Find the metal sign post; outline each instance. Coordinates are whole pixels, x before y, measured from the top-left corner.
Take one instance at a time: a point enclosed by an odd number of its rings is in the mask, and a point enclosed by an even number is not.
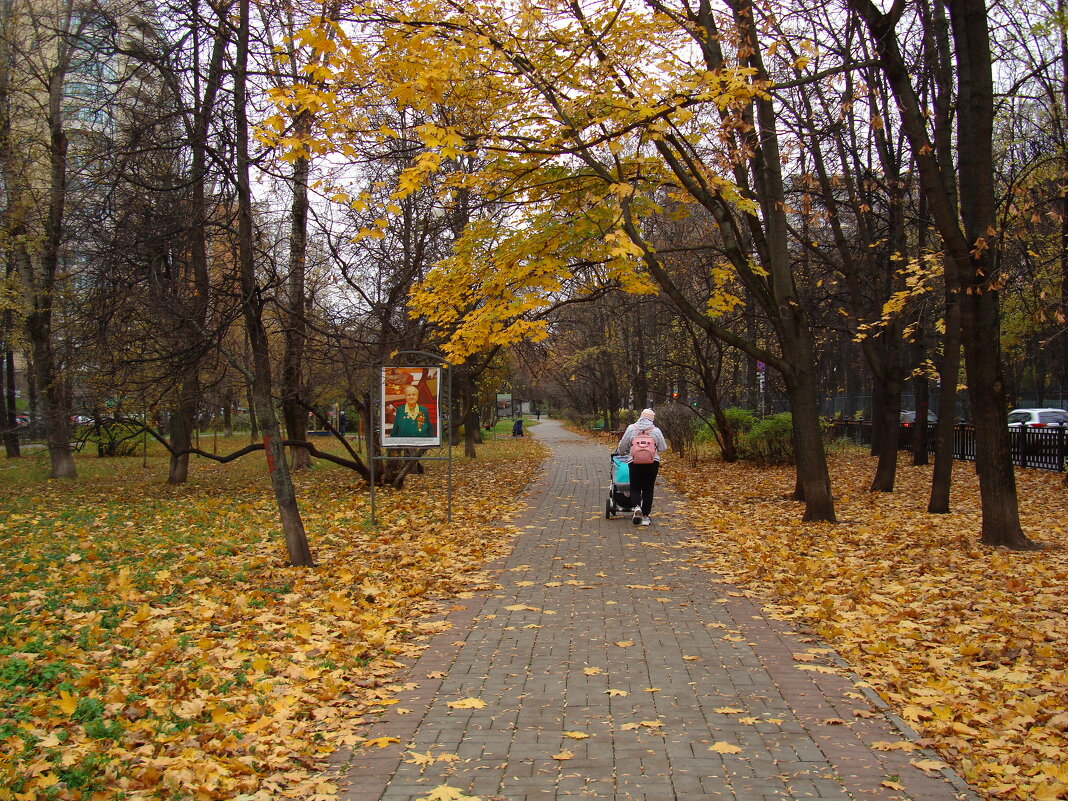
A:
[[[376,461],[447,461],[447,493],[446,520],[451,523],[452,501],[452,469],[451,420],[453,396],[451,363],[438,354],[420,351],[398,351],[393,357],[406,363],[379,364],[377,395],[377,419],[370,421],[368,437],[372,526],[376,521]],[[384,455],[377,455],[375,432],[377,427]],[[429,449],[446,449],[443,456],[425,456]],[[392,455],[385,451],[395,448],[403,451],[400,455]],[[404,455],[403,450],[418,449],[417,455]],[[420,358],[425,363],[414,367],[408,363]],[[375,404],[373,400],[371,414],[375,414]]]

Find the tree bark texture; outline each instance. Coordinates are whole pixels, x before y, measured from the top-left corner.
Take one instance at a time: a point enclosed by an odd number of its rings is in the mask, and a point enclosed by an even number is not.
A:
[[[254,248],[254,233],[249,168],[247,104],[247,78],[249,35],[249,0],[240,0],[235,64],[234,97],[236,119],[238,204],[239,210],[238,257],[242,291],[242,306],[252,357],[251,394],[263,436],[268,468],[278,507],[290,562],[293,566],[310,566],[314,564],[299,510],[271,397],[271,374],[269,344],[262,317],[264,303],[255,279]]]
[[[188,479],[189,467],[189,453],[181,453],[192,447],[192,443],[200,388],[195,362],[184,367],[184,378],[179,387],[179,394],[172,410],[169,426],[172,446],[180,455],[171,454],[167,483],[173,485],[185,484]]]
[[[4,401],[3,405],[5,429],[4,438],[5,453],[8,458],[18,458],[21,454],[17,430],[14,353],[9,350],[2,354],[4,362],[4,386],[3,391]],[[13,324],[10,313],[6,313],[8,325]]]
[[[962,341],[976,433],[976,467],[979,478],[983,517],[981,539],[986,544],[1022,548],[1034,546],[1023,532],[1019,519],[1015,478],[1006,419],[1008,403],[1000,343],[1000,317],[995,253],[993,249],[995,210],[993,167],[993,82],[987,9],[984,0],[950,0],[947,4],[958,63],[958,139],[959,159],[958,180],[961,196],[970,199],[960,209],[968,253],[957,255],[965,289],[961,299]]]
[[[301,157],[293,164],[288,289],[288,308],[285,315],[286,320],[282,372],[283,415],[289,440],[305,440],[307,435],[307,415],[299,402],[303,394],[303,365],[306,335],[305,316],[305,274],[307,250],[308,180],[310,165],[309,158]],[[293,470],[301,470],[311,467],[311,459],[308,450],[299,446],[291,448]],[[302,120],[309,113],[303,110],[297,119],[298,129],[307,126]]]
[[[912,442],[913,466],[920,466],[929,464],[928,446],[929,442],[928,433],[929,429],[928,418],[930,407],[930,391],[928,375],[924,372],[915,376],[913,381],[915,404],[915,417]],[[911,360],[912,364],[920,364],[923,360],[925,351],[922,336],[917,338],[913,356]]]
[[[817,389],[818,381],[815,365],[813,345],[806,326],[793,341],[788,339],[783,344],[784,355],[796,368],[784,374],[791,404],[796,470],[795,498],[805,502],[803,522],[837,522],[820,421]]]

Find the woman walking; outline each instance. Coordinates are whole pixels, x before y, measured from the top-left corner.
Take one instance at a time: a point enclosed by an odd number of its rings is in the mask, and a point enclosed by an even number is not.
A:
[[[652,507],[653,491],[659,468],[661,453],[668,449],[663,433],[655,424],[655,411],[647,408],[642,411],[638,420],[626,429],[616,449],[615,454],[627,457],[630,471],[630,501],[633,508],[633,525],[651,525],[650,515]]]

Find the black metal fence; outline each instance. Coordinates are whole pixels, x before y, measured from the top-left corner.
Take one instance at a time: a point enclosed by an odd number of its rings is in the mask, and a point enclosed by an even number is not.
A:
[[[1043,428],[1010,428],[1009,433],[1013,464],[1020,467],[1058,471],[1063,471],[1068,460],[1068,426],[1048,426]],[[850,439],[860,445],[871,445],[872,423],[865,421],[836,421],[831,424],[832,437]],[[953,453],[956,460],[975,461],[975,428],[966,424],[956,424],[953,430]],[[898,447],[902,450],[912,450],[915,424],[901,424],[899,428]],[[935,423],[928,423],[927,446],[930,453],[935,451]]]

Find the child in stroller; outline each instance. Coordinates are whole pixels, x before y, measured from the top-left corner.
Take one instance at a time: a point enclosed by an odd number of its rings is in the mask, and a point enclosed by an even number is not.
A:
[[[630,513],[632,509],[630,498],[630,471],[627,457],[617,455],[613,452],[610,456],[611,462],[611,479],[605,506],[605,519],[611,519],[617,513]]]

